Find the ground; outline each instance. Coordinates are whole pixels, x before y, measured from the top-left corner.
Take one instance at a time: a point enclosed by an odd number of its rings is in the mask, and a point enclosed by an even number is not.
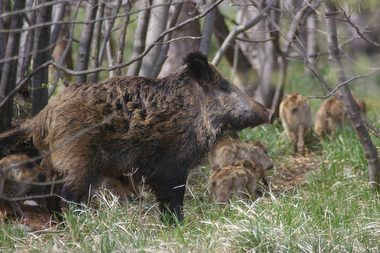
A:
[[[276,162],[276,164],[273,170],[268,172],[268,177],[271,181],[271,186],[272,192],[277,193],[282,191],[291,189],[298,185],[304,185],[306,176],[315,172],[320,164],[315,153],[311,153],[305,156],[290,156],[274,158]],[[4,206],[0,207],[0,219],[3,223],[16,225],[19,224],[24,224],[26,229],[30,229],[34,231],[54,229],[57,228],[56,223],[52,217],[50,216],[45,204],[45,200],[37,200],[38,206],[31,206],[20,203],[20,207],[29,219],[21,219],[16,217],[12,210]],[[197,173],[197,176],[204,177],[208,175]],[[257,193],[258,197],[263,194]]]

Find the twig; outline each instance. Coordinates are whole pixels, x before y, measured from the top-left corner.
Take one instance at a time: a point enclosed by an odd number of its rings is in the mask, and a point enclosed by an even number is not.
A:
[[[163,42],[159,43],[155,43],[158,45],[162,45],[169,44],[169,43],[181,40],[190,39],[194,40],[198,40],[202,38],[202,37],[186,36],[181,37],[176,38]]]
[[[360,75],[352,77],[341,83],[333,89],[330,92],[330,93],[324,96],[310,96],[307,98],[311,99],[314,98],[321,99],[325,99],[333,95],[334,95],[335,92],[343,86],[349,83],[354,80],[367,77],[373,74],[374,72],[379,71],[380,71],[380,68],[376,68],[378,69],[373,70],[370,72],[366,74],[362,75]]]
[[[342,11],[346,19],[341,21],[347,22],[350,25],[355,29],[357,33],[360,37],[361,38],[367,42],[371,44],[377,48],[380,48],[380,44],[377,43],[373,41],[368,38],[360,31],[359,27],[352,22],[349,16],[348,17],[344,10],[338,5],[338,9],[339,7]]]
[[[35,69],[26,76],[16,87],[16,88],[11,91],[4,99],[0,104],[0,108],[17,92],[38,72],[42,70],[43,68],[47,67],[55,61],[51,60],[47,62],[46,62]]]
[[[366,119],[362,113],[361,115],[362,121],[374,132],[372,132],[376,137],[380,138],[380,130],[375,127],[367,118]]]
[[[222,57],[225,53],[229,44],[236,38],[238,34],[247,30],[255,25],[263,19],[266,15],[266,13],[270,11],[272,7],[273,6],[279,1],[277,0],[272,0],[264,10],[261,10],[260,14],[258,15],[253,19],[244,24],[245,25],[235,26],[234,28],[227,37],[213,59],[212,64],[216,66],[218,65]]]

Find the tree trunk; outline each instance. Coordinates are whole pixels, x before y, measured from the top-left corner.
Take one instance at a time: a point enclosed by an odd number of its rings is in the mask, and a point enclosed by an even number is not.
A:
[[[44,68],[44,69],[35,74],[32,80],[32,89],[31,93],[32,101],[32,115],[36,115],[47,105],[48,101],[48,68]],[[35,31],[34,47],[33,68],[35,69],[50,59],[51,54],[49,49],[50,43],[50,26],[45,25]],[[37,15],[36,24],[42,24],[47,23],[51,21],[52,6],[47,6],[39,9]],[[53,0],[40,0],[38,4],[45,4]]]
[[[161,71],[163,66],[165,62],[168,57],[168,52],[170,48],[170,42],[172,38],[174,32],[173,32],[166,34],[164,38],[164,42],[161,51],[151,75],[153,77],[157,77]],[[183,4],[182,2],[177,4],[173,5],[173,10],[171,15],[170,20],[168,23],[167,29],[169,29],[175,26],[180,15],[182,8]],[[186,39],[184,42],[185,43]],[[175,56],[178,57],[180,56]]]
[[[199,51],[208,56],[210,47],[212,33],[213,31],[213,25],[215,20],[215,16],[216,8],[215,8],[207,14],[204,19],[204,22],[202,30],[202,37],[200,45]],[[206,9],[213,5],[215,2],[215,0],[206,0]]]
[[[0,60],[2,60],[5,58],[7,39],[7,34],[5,33],[0,33]],[[0,15],[7,12],[8,11],[6,7],[7,3],[9,6],[9,1],[0,1]],[[6,18],[0,18],[0,30],[5,30],[5,25],[4,27],[5,19]],[[4,64],[3,62],[0,62],[0,79],[1,81],[2,71]]]
[[[23,80],[26,75],[28,74],[31,61],[33,53],[33,47],[34,29],[33,29],[22,32],[20,39],[19,54],[18,60],[17,83]],[[19,92],[25,100],[30,99],[30,92],[25,84],[25,86]],[[35,11],[31,11],[27,14],[33,26],[35,23],[35,19],[36,13]],[[25,9],[32,8],[34,0],[27,0],[25,5]],[[24,22],[23,28],[28,28],[30,25],[26,22]]]
[[[312,13],[307,19],[307,41],[306,45],[307,49],[307,53],[309,57],[309,61],[314,63],[316,58],[315,53],[316,55],[318,49],[316,33],[317,29],[317,22],[315,13]],[[312,73],[309,69],[305,68],[305,73],[308,75],[312,75]]]
[[[125,9],[125,15],[126,15],[123,20],[123,24],[121,30],[120,36],[118,44],[118,50],[116,62],[117,65],[122,63],[125,44],[125,39],[127,31],[127,27],[130,19],[129,11],[130,13],[132,6],[132,4],[130,0],[128,0]],[[116,75],[119,76],[121,75],[121,69],[116,69],[115,72]]]
[[[101,33],[102,21],[97,21],[94,26],[93,40],[92,43],[90,63],[91,69],[97,68],[99,65],[99,60],[98,62],[99,55],[100,43]],[[105,5],[104,3],[100,3],[98,7],[98,8],[96,16],[96,20],[99,20],[103,18],[104,14]],[[97,83],[99,80],[99,72],[96,72],[89,75],[89,83]]]
[[[172,73],[182,66],[182,61],[185,56],[190,52],[199,50],[200,42],[199,40],[191,39],[185,39],[187,40],[175,41],[170,43],[168,54],[168,59],[166,60],[159,73],[159,76],[162,77],[166,76]],[[172,38],[178,38],[186,36],[196,37],[200,37],[201,34],[198,19],[172,32]],[[194,17],[198,15],[198,11],[191,2],[184,2],[182,6],[178,17],[177,24]]]
[[[94,24],[90,22],[95,18],[96,14],[98,1],[96,0],[86,2],[86,11],[85,15],[84,22],[89,22],[83,26],[82,33],[78,50],[78,56],[76,70],[79,71],[88,69],[88,65],[91,46],[92,36],[93,38]],[[87,83],[87,75],[80,75],[75,77],[75,83]]]
[[[349,86],[346,84],[340,88],[340,94],[336,95],[347,110],[353,127],[363,148],[367,161],[369,169],[369,174],[370,186],[372,190],[379,190],[379,185],[380,181],[379,176],[380,168],[379,159],[377,155],[377,151],[371,140],[370,136],[361,118],[361,114],[352,96]],[[322,5],[326,13],[326,20],[329,55],[329,59],[334,69],[340,77],[338,83],[342,83],[346,81],[346,79],[339,52],[337,36],[336,21],[335,17],[336,13],[333,2],[329,0],[324,0]]]
[[[239,47],[237,54],[237,60],[236,71],[234,77],[232,81],[242,90],[246,92],[249,95],[253,95],[254,89],[254,82],[258,80],[258,74],[252,67],[252,66]],[[218,44],[222,45],[227,36],[229,35],[230,31],[225,23],[223,15],[220,12],[218,6],[215,10],[214,35]],[[235,40],[232,40],[226,51],[225,56],[230,66],[233,66],[235,53],[234,49],[236,44]]]
[[[153,0],[154,7],[151,11],[150,19],[148,27],[146,43],[148,45],[152,45],[159,35],[164,32],[167,26],[167,23],[170,5],[170,0]],[[141,68],[140,72],[140,76],[150,77],[160,53],[162,45],[155,45],[143,59]]]
[[[0,86],[0,102],[4,100],[7,95],[14,89],[16,80],[17,73],[16,68],[17,70],[17,56],[19,48],[20,36],[20,32],[12,32],[9,36],[6,49],[4,66],[3,66],[1,79]],[[0,132],[1,132],[11,127],[13,112],[13,103],[10,99],[5,105],[0,108]],[[11,18],[11,25],[10,29],[14,30],[22,28],[22,23],[23,19],[21,15],[13,15]],[[21,10],[25,8],[25,0],[14,0],[13,11]],[[11,60],[7,60],[7,59],[15,58]]]
[[[147,30],[149,22],[150,12],[151,11],[149,7],[151,6],[152,2],[152,0],[141,0],[140,5],[140,9],[144,9],[145,10],[139,12],[138,19],[137,27],[136,27],[134,39],[134,45],[131,59],[133,59],[140,55],[144,50],[145,49]],[[128,67],[127,76],[136,76],[139,74],[142,62],[142,58],[133,63]]]
[[[118,1],[115,8],[112,13],[111,19],[108,20],[108,18],[106,21],[106,31],[99,53],[99,57],[98,64],[100,64],[99,66],[102,64],[103,58],[106,51],[106,48],[107,44],[111,37],[111,31],[113,27],[114,23],[114,22],[119,11],[119,10],[122,0],[118,0]],[[109,21],[108,23],[107,20]],[[106,12],[107,14],[107,11]]]
[[[274,38],[272,42],[265,43],[265,57],[262,69],[261,77],[260,82],[256,91],[254,95],[254,99],[268,108],[272,108],[272,103],[275,92],[275,85],[279,76],[279,66],[278,62],[279,54],[279,34],[272,25],[268,24],[267,29],[270,33],[266,33],[267,39],[271,37]],[[271,17],[277,25],[279,22],[280,12],[278,11],[279,7],[279,1],[274,8],[270,13]]]
[[[50,44],[52,47],[51,46],[50,51],[52,54],[57,43],[57,41],[59,37],[60,31],[61,33],[62,24],[56,24],[56,22],[62,21],[64,16],[67,4],[67,3],[63,2],[65,3],[60,3],[54,6],[53,11],[53,17],[52,19],[54,24],[51,29]]]

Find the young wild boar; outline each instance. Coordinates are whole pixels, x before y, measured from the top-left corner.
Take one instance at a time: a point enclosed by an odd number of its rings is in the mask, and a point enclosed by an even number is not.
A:
[[[42,194],[42,186],[35,185],[29,184],[32,183],[45,182],[46,178],[46,175],[43,169],[34,162],[23,163],[25,161],[31,159],[26,155],[11,155],[0,160],[0,200],[11,208],[18,216],[23,218],[27,218],[18,205],[16,201],[13,201],[10,199],[15,198],[35,195]],[[7,199],[1,199],[1,197],[5,198]],[[19,165],[20,163],[24,164]]]
[[[322,138],[326,135],[335,136],[337,127],[342,127],[350,124],[350,119],[349,121],[348,113],[345,108],[341,103],[336,97],[332,97],[329,99],[324,101],[321,105],[316,114],[314,125],[314,129],[317,134]],[[358,108],[361,113],[364,114],[366,113],[366,107],[365,103],[358,98],[356,94],[352,93],[353,97]]]
[[[279,114],[286,133],[291,142],[297,141],[297,150],[299,154],[303,155],[304,145],[304,140],[305,136],[311,125],[312,121],[311,112],[311,108],[308,101],[304,97],[297,93],[285,95],[283,100],[280,104]]]
[[[210,154],[210,161],[213,171],[217,169],[224,166],[230,166],[234,165],[238,161],[244,159],[248,159],[252,160],[255,164],[256,170],[260,173],[263,180],[264,184],[268,186],[269,181],[265,174],[266,170],[273,169],[273,163],[267,154],[267,146],[263,142],[259,141],[250,141],[244,142],[239,140],[231,139],[226,139],[219,142],[211,149]]]
[[[237,161],[234,166],[224,166],[215,170],[209,179],[208,187],[210,191],[213,195],[217,203],[222,204],[226,204],[231,198],[234,193],[237,198],[248,199],[252,196],[254,196],[260,174],[255,167],[255,163],[248,159],[247,159]]]
[[[154,192],[163,214],[172,212],[179,221],[183,220],[183,201],[189,170],[199,165],[212,146],[229,130],[239,131],[244,128],[272,122],[272,112],[245,94],[223,76],[207,59],[202,53],[189,53],[184,60],[184,66],[174,73],[166,77],[157,79],[152,78],[119,76],[108,79],[102,83],[92,84],[73,84],[62,92],[37,115],[19,129],[0,135],[0,144],[15,138],[26,138],[32,136],[35,147],[42,153],[53,151],[46,159],[45,164],[66,181],[59,195],[70,201],[79,202],[88,191],[89,185],[103,176],[116,178],[130,173],[134,182],[139,183],[143,180]],[[53,203],[51,207],[58,209],[59,204]]]
[[[125,202],[127,201],[127,197],[132,195],[138,196],[139,194],[139,189],[140,185],[134,185],[134,182],[131,182],[130,178],[125,176],[117,178],[111,177],[104,177],[106,178],[99,177],[97,181],[92,185],[91,186],[91,190],[89,194],[90,198],[96,197],[96,196],[100,195],[101,190],[105,190],[106,189],[112,192],[112,194],[113,194],[118,197],[121,202]],[[88,195],[83,198],[88,199]]]

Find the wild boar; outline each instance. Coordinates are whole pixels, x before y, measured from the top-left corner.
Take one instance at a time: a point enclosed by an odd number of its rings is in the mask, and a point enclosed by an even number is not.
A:
[[[46,174],[44,170],[34,162],[25,162],[31,158],[26,155],[19,154],[17,155],[11,155],[4,158],[0,161],[0,198],[2,202],[9,206],[18,216],[23,218],[27,218],[18,205],[17,202],[12,200],[12,198],[24,197],[28,196],[37,195],[43,195],[43,187],[38,185],[34,185],[30,183],[38,183],[45,182],[46,178]]]
[[[213,195],[217,203],[221,204],[225,204],[231,199],[234,193],[237,198],[248,199],[252,196],[254,196],[260,174],[255,167],[255,163],[248,159],[238,160],[233,166],[224,166],[214,171],[214,173],[210,176],[208,186],[210,191]]]
[[[304,150],[304,138],[311,126],[312,121],[311,112],[311,108],[309,103],[306,98],[297,93],[285,95],[283,100],[280,104],[279,114],[286,133],[291,142],[297,141],[297,152],[302,155]]]
[[[272,123],[272,112],[241,91],[221,74],[207,59],[203,54],[196,52],[187,55],[184,61],[184,66],[169,76],[157,79],[153,78],[117,76],[96,84],[73,84],[58,95],[37,115],[19,129],[0,135],[0,144],[15,138],[26,138],[32,136],[34,145],[41,153],[53,152],[46,157],[45,164],[66,181],[60,192],[60,196],[69,201],[79,202],[88,190],[89,186],[101,176],[117,178],[130,173],[134,182],[139,183],[143,180],[154,192],[163,216],[171,212],[178,221],[183,221],[183,201],[189,170],[199,165],[207,153],[226,131],[232,130],[237,131],[247,127],[254,127],[264,123]],[[59,204],[51,203],[52,209],[58,209]]]
[[[228,166],[233,166],[238,161],[244,159],[248,159],[252,160],[255,164],[255,168],[260,174],[263,181],[266,186],[269,181],[265,174],[266,171],[273,168],[273,162],[267,154],[267,146],[262,142],[257,140],[244,142],[239,140],[231,139],[225,139],[216,144],[210,151],[210,161],[212,169],[216,171],[219,167]]]
[[[118,178],[110,177],[103,177],[105,178],[99,177],[98,180],[92,185],[91,186],[91,190],[89,194],[89,197],[92,198],[96,197],[99,195],[101,195],[101,191],[106,189],[108,190],[117,197],[118,197],[121,202],[126,202],[128,197],[132,195],[139,196],[140,191],[139,190],[140,185],[134,185],[134,182],[130,180],[131,179],[125,176],[123,176]],[[85,196],[87,200],[88,196]]]
[[[336,97],[332,97],[323,102],[318,110],[316,114],[314,125],[314,129],[317,134],[322,138],[326,135],[334,136],[338,127],[342,127],[350,124],[350,119],[349,121],[348,113],[346,109]],[[366,113],[366,106],[364,102],[360,100],[356,94],[352,93],[353,97],[358,108],[361,113],[364,114]]]

